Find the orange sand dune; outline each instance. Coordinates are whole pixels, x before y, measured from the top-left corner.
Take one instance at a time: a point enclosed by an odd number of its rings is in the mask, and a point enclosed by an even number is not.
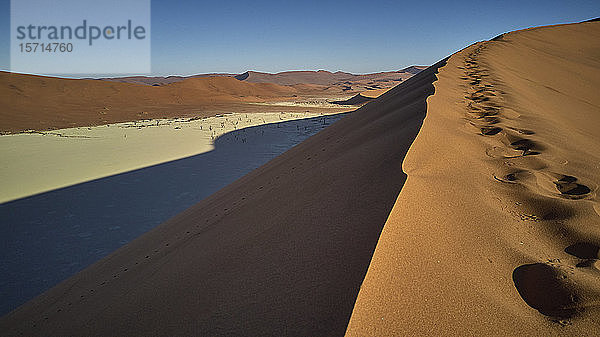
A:
[[[143,119],[192,116],[200,116],[204,117],[226,112],[251,112],[255,111],[270,112],[275,108],[252,106],[247,102],[263,102],[271,100],[297,100],[308,97],[319,96],[329,97],[329,93],[318,87],[310,86],[284,86],[268,83],[249,83],[240,81],[230,77],[214,77],[192,78],[162,86],[153,86],[105,81],[78,79],[66,79],[0,72],[0,104],[4,107],[0,113],[0,132],[4,133],[24,131],[28,129],[43,130],[81,126],[97,125]],[[305,108],[289,107],[290,111],[305,111]],[[320,112],[319,108],[312,108],[312,112]]]
[[[272,83],[289,86],[304,85],[321,86],[329,91],[356,92],[367,90],[373,90],[388,89],[409,78],[427,67],[424,66],[411,66],[398,71],[381,72],[366,74],[353,74],[339,71],[334,73],[322,70],[316,71],[290,71],[275,73],[268,73],[253,71],[249,71],[239,74],[215,73],[184,76],[150,77],[140,76],[136,76],[109,78],[102,78],[101,80],[126,83],[130,83],[159,86],[186,80],[192,78],[221,77],[233,77],[241,81],[256,83]]]
[[[434,95],[428,99],[427,117],[403,164],[408,178],[385,225],[357,300],[347,332],[347,336],[402,336],[413,335],[454,336],[559,336],[600,336],[600,266],[598,262],[600,242],[600,206],[597,195],[600,177],[600,22],[594,22],[532,29],[510,33],[489,42],[478,43],[452,56],[439,73]]]
[[[425,99],[433,90],[434,73],[441,63],[408,80],[365,109],[359,110],[267,164],[220,191],[1,319],[0,329],[10,334],[71,336],[160,335],[300,335],[319,336],[343,334],[378,237],[405,177],[400,168],[403,158],[419,128],[426,109]]]
[[[600,179],[600,99],[596,93],[600,85],[600,22],[522,30],[468,47],[404,82],[330,127],[0,319],[0,330],[6,335],[44,336],[187,335],[228,335],[373,336],[439,335],[445,336],[516,335],[546,336],[561,335],[600,335],[600,267],[598,261],[600,245],[600,206],[596,195]]]
[[[163,77],[144,77],[138,76],[97,80],[89,79],[68,79],[0,72],[0,103],[4,108],[0,113],[0,134],[21,132],[30,129],[38,131],[83,126],[89,126],[156,118],[185,117],[207,117],[230,112],[277,112],[282,109],[274,106],[257,106],[249,103],[262,103],[270,101],[302,102],[306,101],[340,99],[364,90],[375,91],[386,90],[417,73],[424,67],[413,67],[396,72],[388,72],[360,75],[339,72],[333,73],[322,71],[287,72],[275,74],[249,72],[250,76],[223,74],[209,74],[186,77],[175,76]],[[310,106],[309,111],[314,113],[333,112],[331,107]],[[306,112],[306,105],[288,105],[287,112]],[[336,109],[340,112],[349,110],[341,107]]]
[[[388,89],[409,78],[427,67],[421,66],[413,66],[397,71],[383,72],[368,74],[353,74],[339,71],[334,73],[322,70],[318,71],[294,71],[282,72],[274,74],[251,71],[246,72],[236,76],[237,79],[248,82],[259,83],[274,83],[282,85],[309,84],[321,85],[346,92],[356,92],[368,90]]]
[[[187,79],[194,78],[217,77],[233,77],[237,74],[219,73],[211,73],[207,74],[202,74],[187,76],[179,76],[175,75],[169,76],[127,76],[123,77],[101,78],[96,79],[115,82],[128,83],[140,84],[147,85],[153,85],[157,86],[183,81]]]

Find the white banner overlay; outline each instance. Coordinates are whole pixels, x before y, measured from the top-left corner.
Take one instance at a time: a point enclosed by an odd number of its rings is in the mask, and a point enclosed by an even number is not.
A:
[[[49,75],[54,74],[147,74],[151,72],[150,27],[150,0],[105,0],[101,1],[83,0],[11,0],[11,72],[17,72]]]

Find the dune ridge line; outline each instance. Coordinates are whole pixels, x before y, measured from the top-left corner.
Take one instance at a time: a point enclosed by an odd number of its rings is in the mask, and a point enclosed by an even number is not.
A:
[[[477,43],[451,56],[446,66],[440,69],[434,95],[428,98],[427,117],[402,166],[408,177],[385,225],[358,297],[346,332],[347,336],[442,335],[447,336],[505,335],[510,336],[570,335],[591,336],[600,334],[600,274],[598,260],[600,233],[597,190],[600,179],[600,120],[597,90],[600,85],[599,22],[591,22],[528,29],[504,34],[490,41]]]

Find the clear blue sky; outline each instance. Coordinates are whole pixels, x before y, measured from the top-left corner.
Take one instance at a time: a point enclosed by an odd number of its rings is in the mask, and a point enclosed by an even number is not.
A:
[[[396,70],[411,65],[428,65],[476,41],[491,38],[503,32],[534,26],[576,22],[600,16],[600,0],[480,1],[359,1],[350,0],[342,1],[236,1],[152,0],[152,71],[154,75],[189,74],[213,72],[239,73],[250,69],[271,72],[305,69],[310,70],[323,69],[333,71],[341,70],[356,73]],[[0,69],[9,69],[9,0],[0,0]]]

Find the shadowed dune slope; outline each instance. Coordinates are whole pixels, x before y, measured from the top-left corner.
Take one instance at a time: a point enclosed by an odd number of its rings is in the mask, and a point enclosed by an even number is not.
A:
[[[443,61],[408,80],[374,101],[139,238],[97,263],[0,319],[0,330],[7,335],[108,336],[127,335],[150,336],[203,335],[207,336],[238,335],[338,336],[343,334],[382,227],[404,182],[405,176],[401,169],[403,159],[421,125],[426,109],[426,98],[433,93],[436,69],[443,65]]]
[[[494,40],[475,44],[453,55],[439,73],[434,94],[427,99],[427,117],[403,164],[408,177],[385,225],[358,297],[347,331],[347,336],[407,336],[411,335],[460,336],[506,335],[513,336],[600,336],[600,266],[598,262],[600,246],[600,207],[597,194],[600,174],[600,22],[584,23],[536,28],[504,34]]]

